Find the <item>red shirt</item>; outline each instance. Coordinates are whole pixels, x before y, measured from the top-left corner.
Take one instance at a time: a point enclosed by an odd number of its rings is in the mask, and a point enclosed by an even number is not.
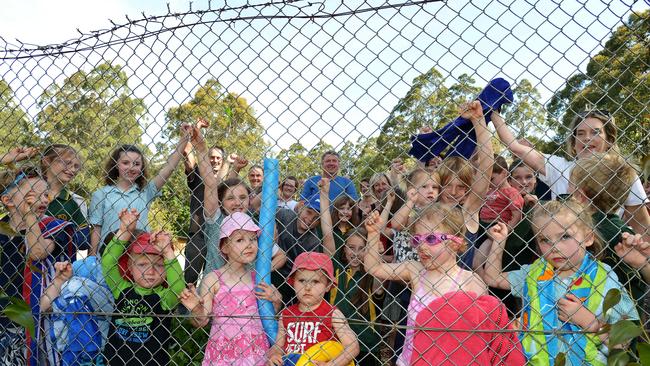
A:
[[[488,192],[484,206],[480,209],[480,220],[487,222],[500,221],[505,223],[509,222],[512,218],[514,210],[520,210],[523,208],[524,202],[523,198],[517,189],[511,187],[507,187],[494,191]]]
[[[312,346],[323,341],[336,340],[332,324],[332,314],[336,307],[323,300],[319,306],[313,311],[309,311],[303,312],[299,310],[299,304],[292,305],[282,311],[282,321],[286,332],[285,353],[295,353],[302,354]]]

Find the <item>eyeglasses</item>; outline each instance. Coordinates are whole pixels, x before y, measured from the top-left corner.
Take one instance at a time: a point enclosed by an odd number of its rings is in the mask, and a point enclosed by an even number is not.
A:
[[[439,232],[431,232],[433,233],[421,234],[414,234],[411,240],[412,247],[415,248],[419,247],[421,244],[425,243],[430,246],[434,246],[439,244],[447,240],[453,241],[459,244],[462,244],[464,239],[457,236]]]

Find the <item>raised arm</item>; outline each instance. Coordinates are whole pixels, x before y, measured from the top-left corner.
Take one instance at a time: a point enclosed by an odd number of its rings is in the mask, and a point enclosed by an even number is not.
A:
[[[395,280],[409,282],[414,278],[418,268],[418,262],[408,261],[400,263],[384,263],[381,259],[381,251],[380,234],[386,222],[382,220],[378,212],[374,211],[366,218],[365,226],[368,232],[367,251],[364,261],[364,267],[366,272],[378,279],[383,280]]]
[[[332,324],[335,333],[343,348],[343,352],[327,364],[334,366],[344,366],[349,364],[360,352],[360,348],[356,333],[351,329],[345,317],[340,310],[337,309],[332,312]]]
[[[542,153],[537,150],[533,147],[525,145],[519,142],[512,133],[501,116],[494,110],[492,113],[491,119],[494,124],[497,134],[500,140],[509,150],[512,153],[520,159],[527,165],[540,174],[545,175],[545,158]]]
[[[215,293],[219,290],[220,284],[216,272],[209,272],[204,278],[201,283],[200,290],[198,294],[194,285],[190,283],[180,294],[179,299],[181,302],[191,313],[190,321],[194,327],[201,328],[208,324],[210,319],[210,315],[212,308],[212,301]]]
[[[172,153],[168,158],[165,164],[159,172],[153,179],[153,182],[158,190],[162,188],[178,165],[183,155],[183,152],[185,149],[190,137],[191,126],[187,124],[181,124],[181,136],[175,149]]]
[[[504,223],[499,222],[488,230],[488,234],[492,242],[489,254],[482,274],[485,282],[488,286],[501,289],[508,290],[511,288],[510,282],[502,269],[502,258],[505,247],[508,232],[507,227]]]
[[[271,347],[268,352],[268,360],[267,365],[274,366],[283,366],[283,361],[282,357],[284,354],[284,350],[286,339],[286,330],[283,324],[283,318],[281,314],[278,323],[278,330],[275,342]]]
[[[41,311],[48,311],[51,309],[52,303],[60,294],[64,283],[72,277],[72,265],[67,261],[65,262],[56,262],[54,266],[55,268],[55,276],[50,284],[43,293],[40,300],[40,307]]]
[[[0,155],[0,164],[7,165],[11,165],[18,162],[29,159],[36,155],[39,152],[37,148],[29,147],[17,147],[10,150],[5,154]]]
[[[323,238],[323,244],[324,252],[332,257],[335,255],[336,249],[333,231],[333,226],[330,208],[329,192],[330,188],[330,180],[327,178],[322,178],[318,184],[320,191],[320,221]]]
[[[494,157],[491,139],[491,134],[487,128],[481,105],[479,101],[473,101],[467,105],[465,110],[460,115],[471,120],[476,134],[477,142],[476,153],[478,156],[478,165],[475,172],[466,202],[463,206],[464,212],[474,218],[478,223],[478,213],[484,202],[489,187],[494,161]]]
[[[192,143],[198,155],[198,167],[199,173],[204,184],[204,194],[203,209],[205,217],[213,217],[219,209],[219,201],[217,191],[219,181],[217,177],[213,174],[212,167],[209,160],[209,151],[205,140],[198,125],[194,127],[194,128],[191,134],[192,138]],[[207,122],[203,121],[203,126],[208,127]]]
[[[31,211],[23,214],[27,230],[25,236],[26,246],[29,259],[34,260],[42,260],[48,257],[53,251],[56,245],[54,240],[44,238],[39,223],[38,215]],[[29,197],[27,199],[29,203]]]
[[[391,220],[391,226],[395,231],[400,231],[407,227],[409,223],[409,217],[415,206],[415,201],[418,194],[416,188],[411,188],[406,192],[407,199],[405,203],[395,214]]]

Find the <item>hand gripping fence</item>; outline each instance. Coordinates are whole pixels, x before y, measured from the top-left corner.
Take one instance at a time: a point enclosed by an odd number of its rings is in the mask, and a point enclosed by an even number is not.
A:
[[[508,0],[462,1],[211,1],[180,10],[110,21],[72,39],[48,45],[12,41],[0,33],[0,267],[0,365],[307,365],[317,360],[332,365],[562,365],[649,364],[647,282],[650,277],[650,213],[649,5],[643,1],[571,2]]]

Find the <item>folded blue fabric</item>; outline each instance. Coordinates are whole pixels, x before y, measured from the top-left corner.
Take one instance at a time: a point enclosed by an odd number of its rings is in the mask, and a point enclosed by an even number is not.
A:
[[[476,134],[470,120],[460,117],[438,130],[430,133],[417,135],[411,137],[412,146],[408,153],[422,162],[426,162],[441,154],[445,149],[450,148],[445,156],[461,156],[468,160],[471,157],[476,147]],[[497,78],[490,81],[486,87],[482,90],[477,99],[481,104],[487,122],[491,121],[491,110],[500,110],[503,104],[508,104],[513,102],[513,93],[509,82],[502,78]]]

